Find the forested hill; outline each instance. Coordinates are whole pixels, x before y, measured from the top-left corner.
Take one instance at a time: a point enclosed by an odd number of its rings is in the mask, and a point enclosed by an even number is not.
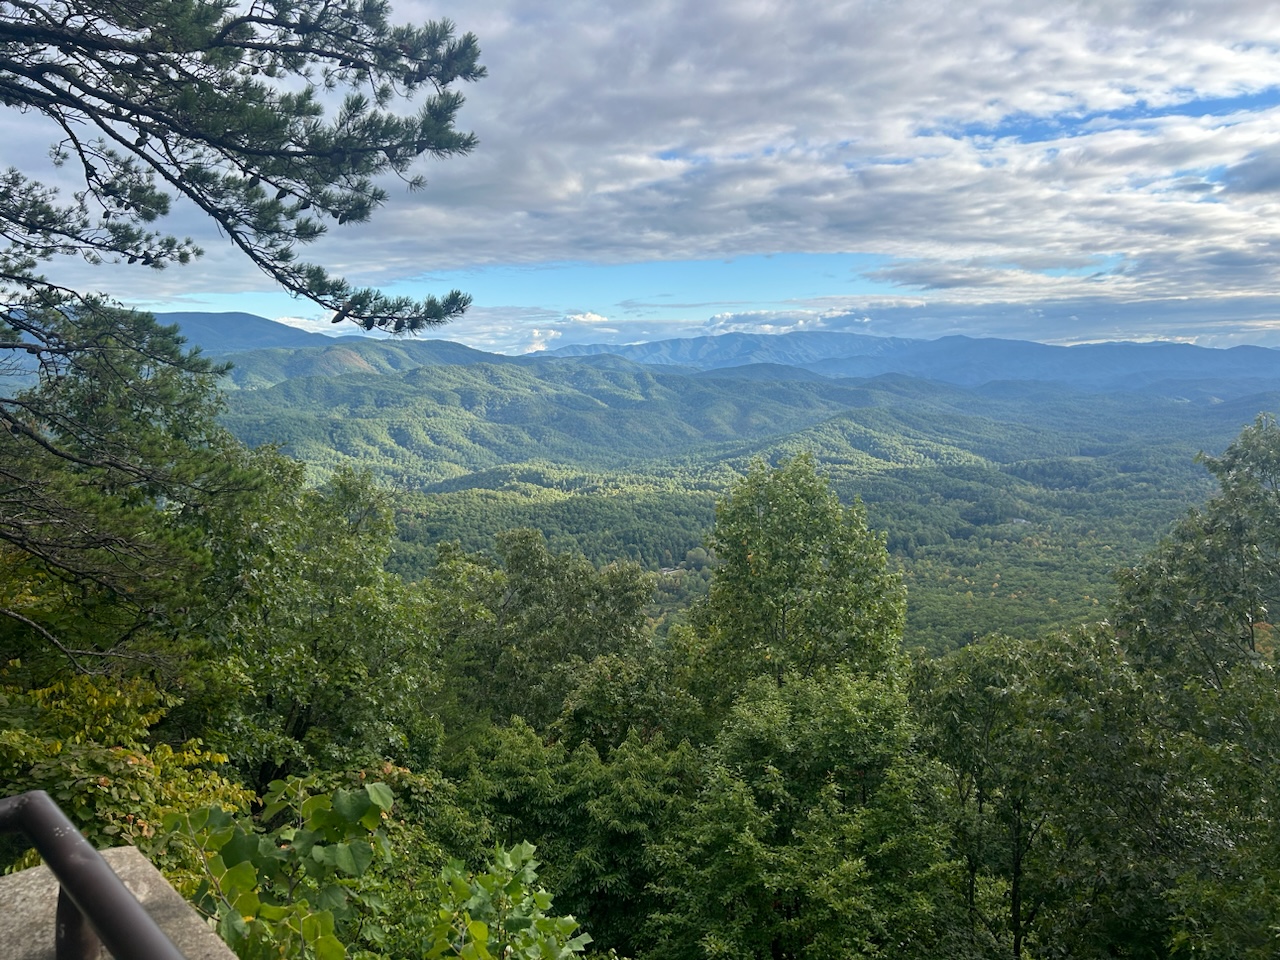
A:
[[[891,374],[869,379],[774,379],[762,390],[759,379],[682,374],[642,368],[608,369],[550,358],[522,363],[434,363],[401,371],[299,377],[229,395],[226,421],[236,434],[250,443],[280,443],[316,467],[329,468],[350,460],[412,487],[424,487],[478,470],[535,459],[595,468],[648,469],[677,462],[692,465],[737,461],[802,444],[820,443],[828,462],[871,472],[898,467],[1107,455],[1119,445],[1217,449],[1251,416],[1275,401],[1267,394],[1220,403],[1193,403],[1165,398],[1088,393],[1059,385],[1005,382],[969,388]]]
[[[993,630],[1028,634],[1089,618],[1112,589],[1111,571],[1153,545],[1175,519],[1209,491],[1208,477],[1193,459],[1201,450],[1216,454],[1261,411],[1280,408],[1277,353],[1261,349],[1218,351],[1166,344],[1116,344],[1069,348],[956,338],[948,344],[839,335],[735,336],[654,346],[661,365],[612,354],[500,356],[441,340],[321,339],[308,345],[250,349],[276,325],[262,320],[229,326],[219,340],[216,325],[183,329],[208,352],[234,362],[224,424],[250,444],[279,443],[320,478],[342,465],[355,465],[398,490],[400,539],[392,565],[407,578],[423,576],[439,542],[457,540],[468,550],[490,550],[499,531],[526,526],[541,529],[555,549],[581,551],[599,564],[624,557],[678,572],[663,588],[673,605],[686,602],[707,580],[699,548],[712,523],[714,499],[759,456],[769,461],[810,450],[846,502],[859,496],[905,569],[909,591],[908,641],[940,650]],[[1001,376],[969,384],[893,371],[868,377],[833,377],[814,371],[845,343],[861,343],[862,361],[954,356],[952,380],[977,379],[979,366]],[[1122,379],[1123,390],[1034,378],[1064,368],[1064,356],[1098,380]],[[1034,355],[1049,359],[1014,363],[1011,357]]]
[[[329,338],[250,314],[238,312],[211,313],[195,312],[176,312],[157,315],[157,319],[165,325],[177,325],[189,343],[200,346],[208,353],[223,353],[278,347],[322,346]]]

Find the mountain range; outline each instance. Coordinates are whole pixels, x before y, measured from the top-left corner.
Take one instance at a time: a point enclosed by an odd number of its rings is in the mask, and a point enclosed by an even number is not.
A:
[[[1171,444],[1190,458],[1198,449],[1217,449],[1259,411],[1275,409],[1280,388],[1280,352],[1255,347],[1214,350],[1184,344],[1122,343],[1059,347],[1021,341],[952,337],[934,341],[811,332],[772,335],[730,334],[634,345],[576,347],[516,357],[489,353],[439,339],[328,338],[244,314],[163,316],[209,355],[232,361],[225,423],[247,443],[279,443],[322,472],[352,460],[419,490],[511,464],[541,461],[568,467],[663,473],[675,459],[701,464],[696,470],[799,446],[823,450],[828,458],[861,474],[923,463],[1012,462],[1048,456],[1082,456],[1124,445]],[[859,377],[829,372],[857,368]]]
[[[223,422],[250,444],[274,443],[305,461],[316,480],[345,464],[369,471],[395,491],[401,535],[393,567],[412,580],[429,568],[436,544],[454,539],[473,551],[489,549],[497,532],[519,526],[538,527],[556,549],[582,551],[599,563],[627,556],[658,570],[694,554],[713,521],[715,500],[750,463],[811,450],[843,499],[863,498],[872,527],[884,531],[908,581],[910,642],[942,649],[992,629],[1036,631],[1091,617],[1116,565],[1132,561],[1167,529],[1170,522],[1213,490],[1196,453],[1218,454],[1259,412],[1280,410],[1280,352],[1253,347],[1216,350],[1172,343],[1117,343],[1059,347],[1020,341],[950,337],[932,341],[807,332],[768,336],[736,334],[629,345],[578,346],[513,358],[438,339],[329,338],[243,314],[163,316],[211,357],[231,361]]]
[[[1256,346],[1215,349],[1175,342],[1115,342],[1057,346],[1030,341],[952,336],[929,340],[814,331],[769,335],[734,333],[632,344],[574,345],[518,357],[487,353],[442,339],[374,339],[360,336],[326,337],[246,314],[159,314],[161,321],[177,324],[189,341],[211,356],[234,358],[231,385],[255,389],[298,377],[399,373],[422,366],[489,364],[534,364],[570,359],[599,368],[627,369],[630,364],[686,375],[730,376],[740,380],[866,379],[890,373],[970,387],[1006,380],[1052,382],[1091,392],[1137,392],[1195,400],[1224,399],[1269,391],[1280,385],[1280,351]]]

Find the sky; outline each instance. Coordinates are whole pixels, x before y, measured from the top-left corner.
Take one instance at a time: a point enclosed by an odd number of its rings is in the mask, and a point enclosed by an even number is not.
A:
[[[488,78],[466,86],[458,125],[480,138],[471,156],[424,163],[427,188],[411,194],[393,179],[388,203],[366,224],[337,228],[301,253],[359,283],[417,295],[460,287],[475,298],[467,316],[431,334],[506,354],[587,342],[621,343],[733,331],[825,330],[929,338],[959,333],[1067,343],[1124,339],[1175,339],[1213,346],[1280,343],[1280,6],[1255,0],[1048,2],[1034,0],[577,0],[468,0],[464,3],[392,0],[396,20],[448,17],[478,35]],[[204,223],[179,208],[167,228],[194,237],[207,252],[195,265],[163,271],[97,267],[92,282],[128,302],[155,310],[241,310],[329,333],[356,332],[274,289]],[[15,154],[40,158],[47,147],[25,136]]]

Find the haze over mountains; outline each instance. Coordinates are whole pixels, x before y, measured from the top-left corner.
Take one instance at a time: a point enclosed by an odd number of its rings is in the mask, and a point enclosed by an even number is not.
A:
[[[1168,342],[1083,344],[1068,347],[1014,340],[949,336],[934,340],[887,338],[844,333],[796,332],[777,335],[730,334],[632,345],[569,346],[550,352],[557,356],[612,354],[644,364],[682,364],[704,370],[770,364],[793,366],[829,377],[871,377],[891,372],[962,385],[976,385],[1003,379],[1054,381],[1105,391],[1157,387],[1168,382],[1223,378],[1234,379],[1238,389],[1268,388],[1264,381],[1280,374],[1280,352],[1252,345],[1219,350]]]

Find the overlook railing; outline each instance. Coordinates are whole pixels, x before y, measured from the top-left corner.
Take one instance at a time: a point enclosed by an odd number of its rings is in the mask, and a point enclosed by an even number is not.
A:
[[[0,800],[0,832],[25,832],[60,885],[56,915],[55,960],[97,960],[104,945],[117,960],[187,960],[134,897],[114,871],[45,792],[37,790]]]

